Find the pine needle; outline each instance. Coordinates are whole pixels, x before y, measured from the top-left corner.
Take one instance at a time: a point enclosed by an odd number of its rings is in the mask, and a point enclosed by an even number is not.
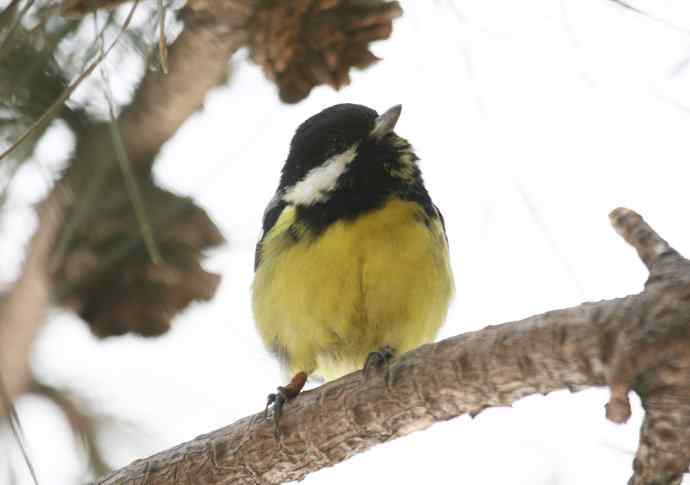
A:
[[[159,264],[163,261],[160,252],[155,240],[153,230],[146,212],[143,198],[132,169],[131,163],[127,155],[125,146],[121,136],[111,97],[106,87],[106,92],[105,96],[109,107],[110,121],[109,125],[117,160],[121,168],[127,191],[134,210],[135,215],[149,256],[154,264]]]
[[[677,32],[688,35],[690,31],[686,26],[680,26],[662,18],[640,9],[634,5],[624,0],[609,0],[613,3],[624,9],[645,17],[655,22],[659,23],[665,27]]]
[[[65,89],[54,103],[45,111],[19,139],[0,155],[0,160],[6,157],[13,152],[28,138],[40,129],[55,116],[64,103],[81,83],[85,79],[91,74],[119,41],[125,31],[128,27],[133,17],[134,12],[139,4],[140,0],[135,1],[118,35],[111,45],[70,85]]]
[[[17,16],[13,24],[6,35],[0,43],[0,60],[2,57],[3,51],[7,44],[9,40],[12,36],[20,24],[23,18],[30,8],[34,4],[35,0],[28,0],[24,7],[22,9]]]
[[[166,11],[163,4],[163,0],[158,0],[158,4],[160,21],[159,26],[160,26],[159,39],[159,52],[161,67],[163,74],[167,74],[168,72],[167,59],[168,55],[167,48],[167,44],[165,36],[165,15]]]
[[[143,198],[135,176],[120,132],[110,89],[110,82],[106,69],[101,69],[104,86],[104,95],[109,111],[109,129],[112,139],[116,158],[121,169],[126,189],[136,217],[146,249],[152,262],[159,265],[162,261],[161,254],[155,240],[152,226],[147,215]],[[103,48],[103,39],[101,34],[99,40],[101,52]]]

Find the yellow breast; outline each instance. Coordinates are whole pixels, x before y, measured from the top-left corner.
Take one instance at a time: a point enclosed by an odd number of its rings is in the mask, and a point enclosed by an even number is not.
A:
[[[368,353],[387,345],[402,353],[432,340],[445,318],[453,290],[453,281],[443,229],[439,219],[428,220],[419,204],[393,198],[382,208],[363,215],[352,221],[341,221],[333,224],[317,237],[295,231],[295,208],[288,206],[263,240],[261,263],[257,269],[253,286],[253,307],[256,324],[266,345],[284,359],[292,371],[314,372],[329,379],[360,368]]]

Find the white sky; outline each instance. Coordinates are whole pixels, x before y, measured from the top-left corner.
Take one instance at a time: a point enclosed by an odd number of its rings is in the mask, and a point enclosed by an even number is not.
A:
[[[56,312],[38,342],[33,362],[42,379],[84,393],[98,410],[127,422],[103,437],[116,447],[108,458],[117,466],[230,423],[263,407],[266,394],[283,381],[277,365],[262,348],[251,319],[249,289],[253,274],[253,252],[263,208],[273,194],[294,128],[309,115],[338,102],[359,102],[381,111],[397,103],[404,104],[397,132],[415,144],[429,190],[446,217],[458,293],[440,338],[560,307],[638,292],[646,274],[635,254],[610,228],[607,213],[621,204],[638,211],[680,252],[690,253],[688,170],[690,157],[690,2],[638,0],[635,5],[663,20],[659,22],[622,9],[607,0],[529,0],[518,2],[475,0],[422,2],[409,0],[390,40],[374,46],[383,63],[353,76],[353,85],[339,92],[319,87],[299,106],[281,106],[274,89],[242,51],[235,58],[231,83],[210,93],[204,110],[191,118],[163,150],[155,169],[158,180],[180,193],[191,195],[209,212],[229,240],[227,246],[211,255],[205,266],[223,274],[223,282],[213,303],[196,306],[180,317],[169,334],[152,340],[129,337],[97,341],[76,318]],[[333,468],[308,476],[304,484],[394,483],[556,485],[627,483],[642,413],[638,405],[629,424],[617,427],[604,419],[605,390],[594,390],[573,395],[563,392],[524,399],[510,409],[491,409],[474,420],[463,417],[374,449]],[[0,223],[0,254],[14,253],[14,264],[0,269],[0,279],[15,274],[22,245],[34,224],[29,207],[47,187],[38,164],[51,167],[65,155],[66,130],[57,125],[40,147],[36,163],[25,166],[12,193],[10,216]],[[66,452],[71,439],[53,407],[35,398],[24,398],[19,408],[42,485],[63,484],[76,478],[80,465]]]

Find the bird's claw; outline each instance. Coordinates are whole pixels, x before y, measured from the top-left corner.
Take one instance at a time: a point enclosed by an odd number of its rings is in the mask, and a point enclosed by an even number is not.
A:
[[[363,368],[363,375],[365,379],[369,377],[372,369],[381,369],[388,366],[389,363],[395,355],[395,350],[389,346],[385,346],[377,351],[369,353],[365,361]]]
[[[272,414],[273,434],[277,440],[280,436],[280,430],[279,425],[283,407],[289,398],[283,386],[277,388],[277,392],[269,394],[267,398],[267,402],[264,415],[266,420],[269,418],[269,408],[272,408]]]
[[[279,386],[276,393],[272,393],[267,396],[267,401],[264,414],[266,421],[269,417],[269,408],[272,408],[272,412],[273,434],[276,439],[280,438],[281,432],[279,426],[283,408],[286,402],[294,398],[300,393],[306,382],[307,376],[307,372],[298,372],[286,387]]]

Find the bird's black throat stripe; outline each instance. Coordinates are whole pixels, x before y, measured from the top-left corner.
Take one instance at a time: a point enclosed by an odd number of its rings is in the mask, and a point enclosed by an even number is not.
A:
[[[416,164],[417,157],[413,154],[409,145],[405,142],[397,146],[385,143],[362,147],[346,172],[342,174],[334,191],[329,194],[326,200],[310,205],[297,207],[297,222],[305,225],[309,234],[317,236],[327,229],[330,225],[338,221],[351,221],[363,214],[382,207],[392,197],[397,197],[403,200],[417,202],[424,210],[428,218],[435,218],[436,211],[425,187],[419,170]]]

